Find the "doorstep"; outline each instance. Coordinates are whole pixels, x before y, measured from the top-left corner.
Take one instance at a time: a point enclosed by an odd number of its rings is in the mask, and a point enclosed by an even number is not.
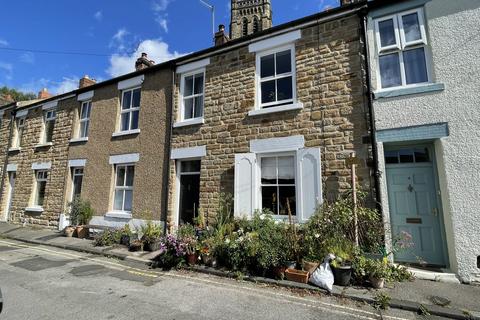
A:
[[[408,271],[412,273],[416,279],[434,281],[448,283],[459,284],[461,283],[457,277],[455,273],[448,272],[448,270],[442,269],[439,271],[433,271],[427,270],[411,267],[407,267]]]

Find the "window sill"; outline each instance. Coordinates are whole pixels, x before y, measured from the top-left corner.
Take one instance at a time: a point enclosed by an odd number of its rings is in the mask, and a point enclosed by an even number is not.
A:
[[[132,219],[132,214],[128,212],[116,211],[113,211],[105,213],[105,217],[113,218],[128,219]]]
[[[77,143],[86,142],[88,141],[88,137],[84,137],[80,138],[74,138],[69,140],[69,143]]]
[[[117,137],[131,135],[139,134],[140,133],[140,129],[136,129],[127,131],[114,132],[112,135],[112,137]]]
[[[248,113],[249,116],[255,116],[273,113],[290,111],[303,109],[303,103],[295,103],[291,104],[274,107],[266,108],[253,110]]]
[[[39,144],[35,145],[35,147],[33,148],[37,149],[41,148],[45,148],[53,146],[53,143],[52,142],[48,142],[48,143]]]
[[[27,212],[42,213],[43,213],[44,209],[41,207],[29,207],[25,208],[26,213]]]
[[[8,151],[9,152],[17,152],[21,151],[21,148],[19,147],[11,147],[13,148],[9,148]]]
[[[375,99],[388,98],[409,95],[426,93],[431,92],[441,91],[445,90],[445,85],[442,83],[429,83],[408,87],[401,87],[377,91],[373,93]]]
[[[175,128],[188,126],[199,125],[204,124],[204,119],[203,117],[201,118],[197,118],[185,120],[178,122],[174,123],[173,127]]]

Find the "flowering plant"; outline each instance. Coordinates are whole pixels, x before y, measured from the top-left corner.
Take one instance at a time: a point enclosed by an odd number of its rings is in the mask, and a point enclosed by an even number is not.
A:
[[[161,237],[160,242],[160,253],[155,259],[160,266],[167,269],[180,265],[187,251],[186,246],[184,242],[179,240],[176,235],[170,233],[169,235]]]

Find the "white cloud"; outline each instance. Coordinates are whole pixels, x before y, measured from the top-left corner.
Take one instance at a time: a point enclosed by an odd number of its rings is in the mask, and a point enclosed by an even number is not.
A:
[[[169,5],[173,0],[156,0],[152,2],[152,11],[154,12],[155,20],[163,30],[166,33],[168,33],[168,15],[166,11]]]
[[[100,21],[103,19],[103,15],[102,11],[98,11],[96,12],[95,12],[93,17],[94,17],[95,20]]]
[[[62,81],[57,83],[52,87],[50,92],[51,92],[55,94],[60,94],[72,91],[78,88],[79,78],[77,77],[63,77]]]
[[[126,38],[130,33],[131,32],[128,32],[126,28],[120,28],[113,36],[108,47],[113,48],[118,52],[122,52],[125,51],[127,46],[125,37]]]
[[[78,88],[78,84],[79,78],[75,76],[70,76],[68,77],[63,77],[61,81],[55,81],[45,78],[35,79],[31,81],[20,86],[19,90],[23,92],[30,92],[37,93],[43,88],[47,88],[48,92],[56,95],[72,91]]]
[[[0,39],[0,46],[8,46],[9,44],[6,40],[2,39]]]
[[[168,33],[168,22],[166,18],[167,17],[158,17],[157,16],[156,21],[165,32]]]
[[[1,62],[0,60],[0,70],[4,70],[4,72],[1,72],[4,74],[4,78],[7,80],[11,80],[12,79],[13,69],[13,65],[9,63]]]
[[[115,54],[110,57],[110,66],[106,71],[110,76],[114,77],[135,71],[135,60],[144,52],[148,54],[148,58],[155,61],[156,64],[176,58],[184,54],[176,52],[170,52],[168,44],[160,40],[150,39],[141,42],[133,54],[129,55],[123,54]]]
[[[34,64],[35,62],[35,55],[31,52],[28,52],[21,54],[19,58],[20,58],[20,61],[29,64]]]

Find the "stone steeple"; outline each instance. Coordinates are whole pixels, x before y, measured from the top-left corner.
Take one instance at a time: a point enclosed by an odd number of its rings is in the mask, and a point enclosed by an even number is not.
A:
[[[231,39],[236,39],[245,36],[270,28],[272,25],[272,19],[271,0],[231,0],[231,13],[230,36]]]

